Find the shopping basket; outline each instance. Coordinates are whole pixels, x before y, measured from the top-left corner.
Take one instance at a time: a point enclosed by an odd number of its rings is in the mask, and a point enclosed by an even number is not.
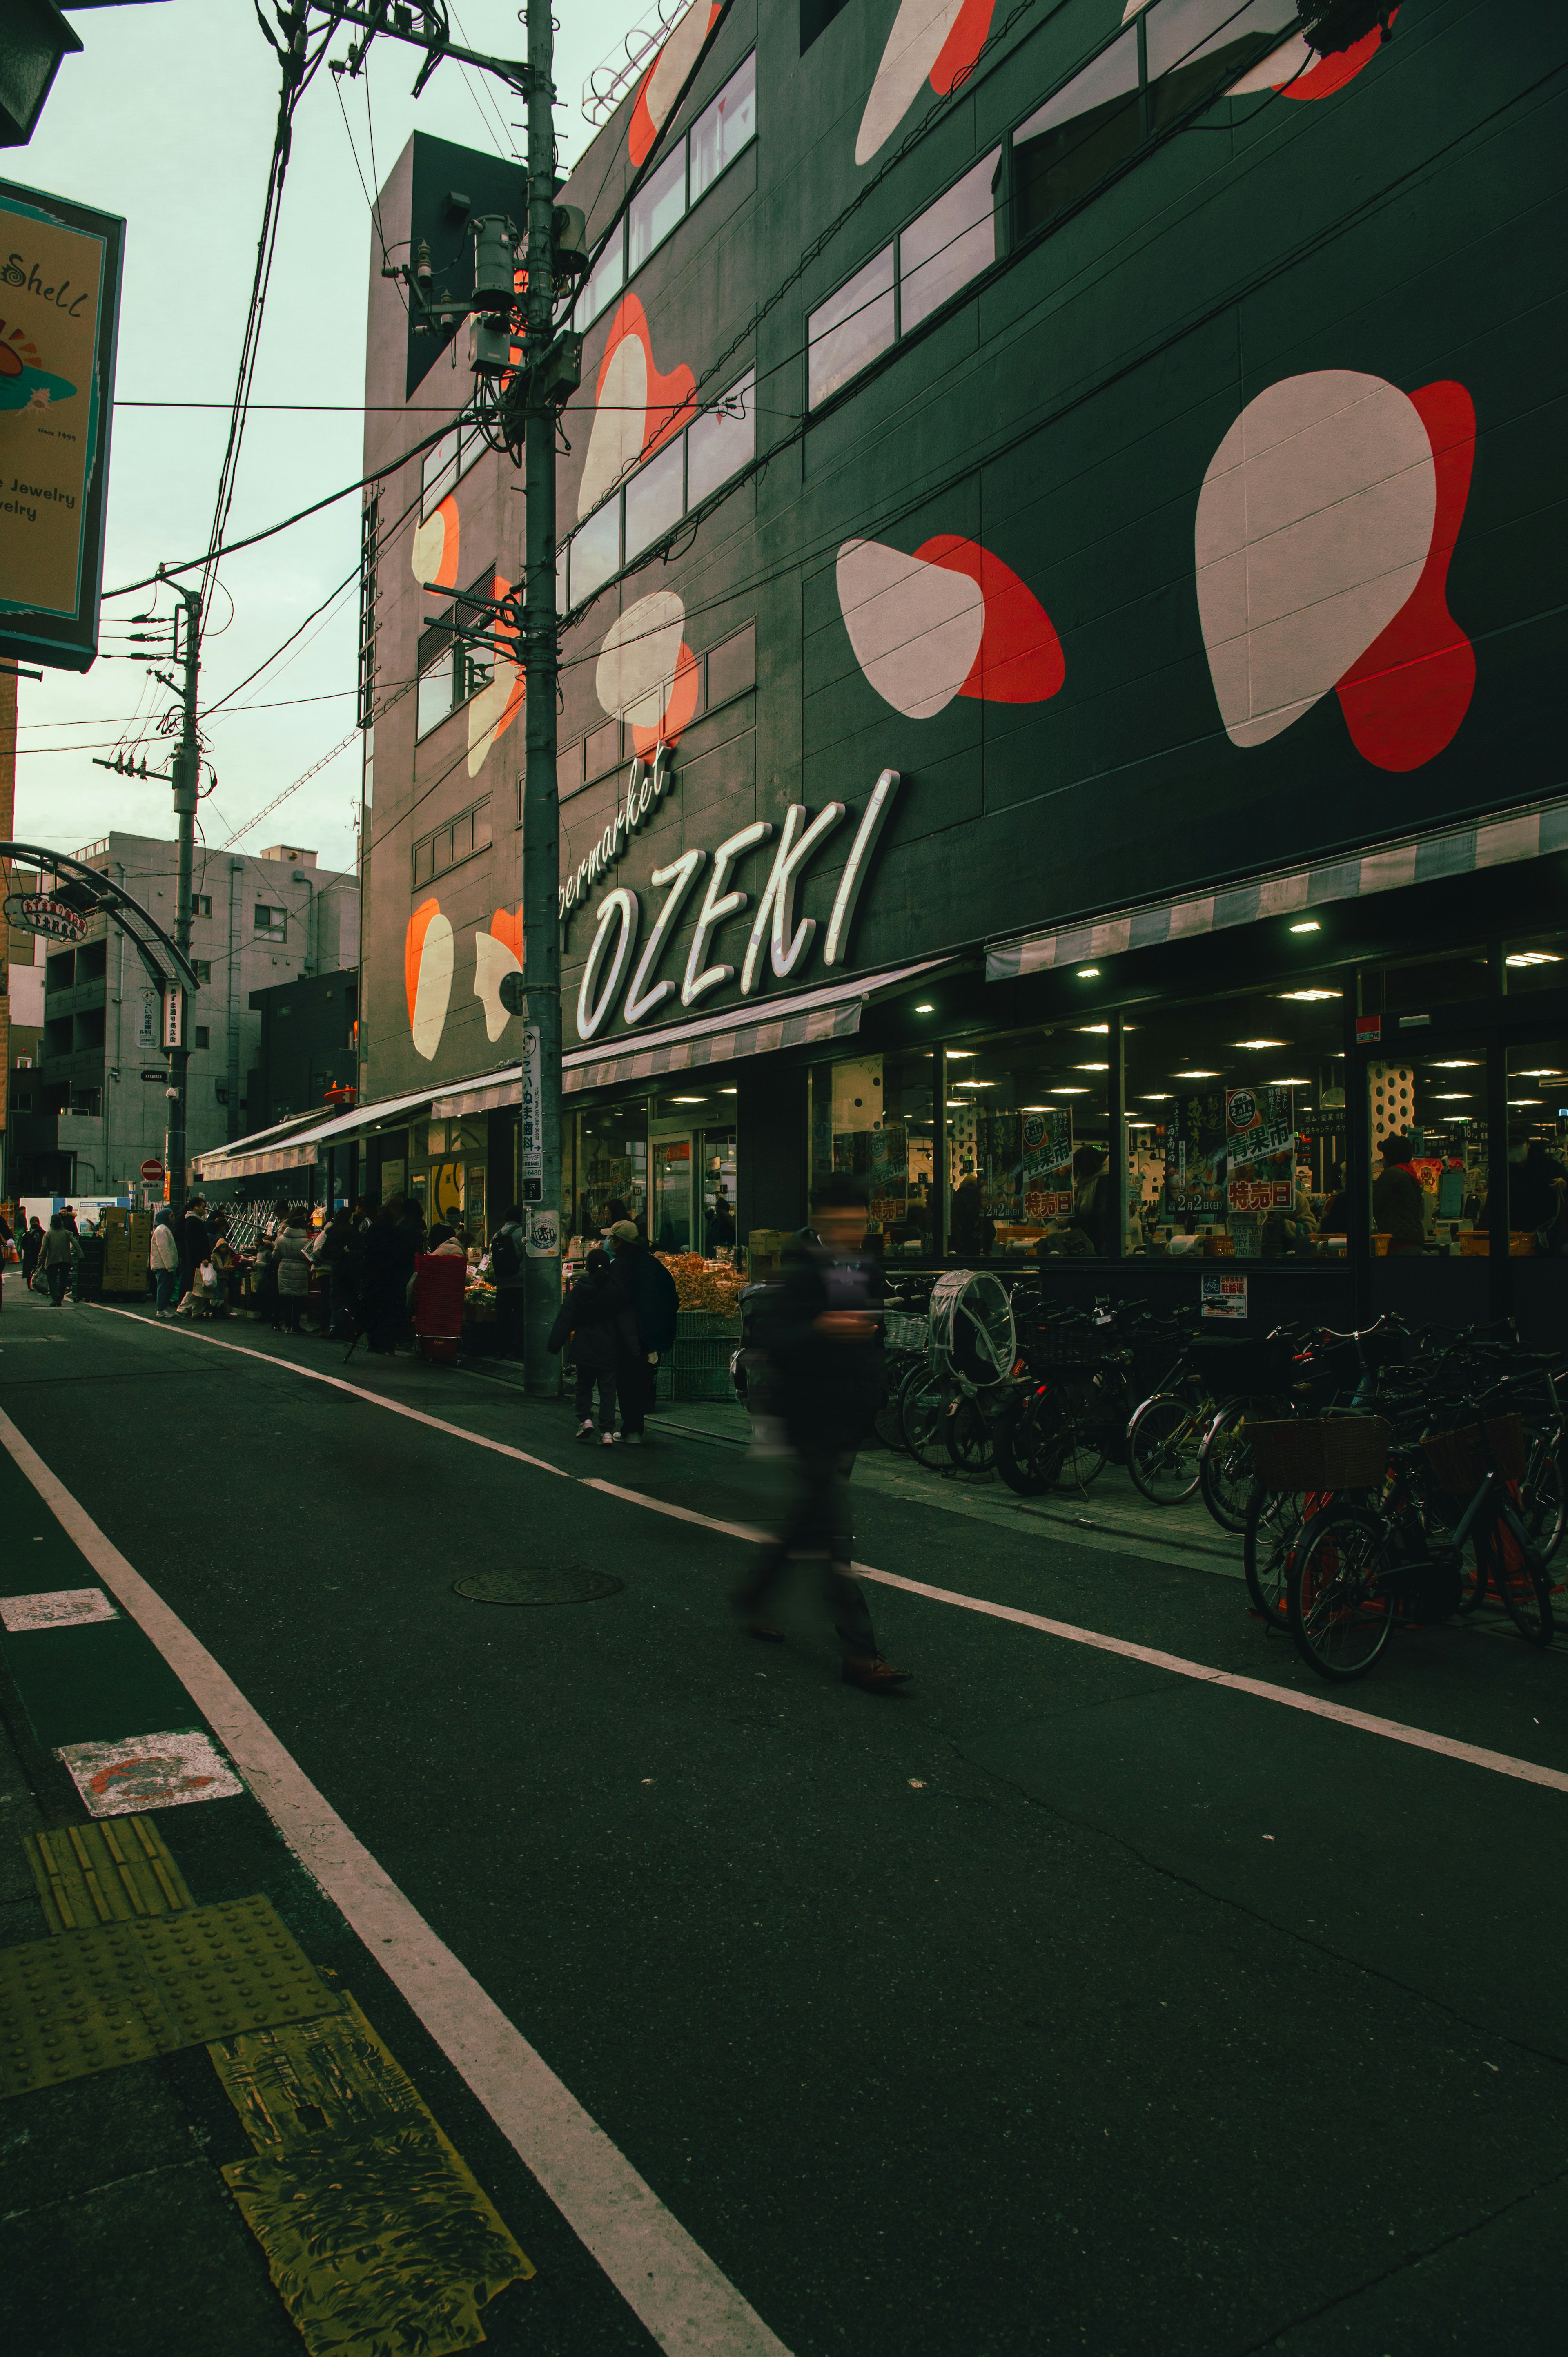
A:
[[[1522,1418],[1518,1413],[1487,1420],[1485,1440],[1478,1423],[1423,1437],[1422,1448],[1439,1488],[1447,1495],[1465,1496],[1474,1491],[1493,1466],[1504,1480],[1518,1481],[1524,1477],[1528,1461]]]
[[[1246,1437],[1252,1448],[1256,1478],[1266,1490],[1283,1493],[1374,1489],[1380,1486],[1388,1465],[1391,1428],[1386,1419],[1376,1416],[1351,1416],[1339,1418],[1247,1422]]]

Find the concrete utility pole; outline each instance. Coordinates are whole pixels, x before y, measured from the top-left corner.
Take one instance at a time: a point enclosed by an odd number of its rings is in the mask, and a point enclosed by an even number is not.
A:
[[[182,591],[183,633],[180,653],[183,663],[181,731],[170,762],[177,834],[177,881],[175,925],[176,946],[189,960],[195,817],[198,799],[199,748],[197,729],[201,605],[198,590]],[[178,974],[173,974],[164,1009],[164,1038],[168,1060],[169,1086],[166,1165],[168,1177],[168,1199],[177,1222],[185,1203],[187,1162],[187,1091],[188,1055],[188,1003]],[[171,1039],[171,1012],[177,1017]]]
[[[552,0],[527,0],[527,221],[524,364],[525,436],[524,664],[526,742],[522,831],[525,1019],[521,1173],[528,1254],[524,1273],[524,1354],[526,1388],[553,1394],[559,1387],[558,1362],[545,1348],[560,1301],[562,1168],[560,939],[558,909],[559,828],[556,748],[558,646],[555,571],[555,447],[557,408],[548,398],[545,362],[553,340],[553,229],[555,189]]]

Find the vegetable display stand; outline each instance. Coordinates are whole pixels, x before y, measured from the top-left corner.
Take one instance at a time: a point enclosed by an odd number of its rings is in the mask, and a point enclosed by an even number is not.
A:
[[[657,1372],[657,1398],[660,1402],[731,1399],[735,1396],[729,1361],[741,1339],[740,1317],[682,1310],[678,1313],[676,1340],[671,1349],[662,1354]]]

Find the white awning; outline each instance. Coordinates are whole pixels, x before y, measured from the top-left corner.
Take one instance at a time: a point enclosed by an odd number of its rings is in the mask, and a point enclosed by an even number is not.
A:
[[[574,1050],[563,1058],[563,1092],[570,1093],[749,1057],[858,1031],[864,1006],[872,997],[899,988],[952,961],[936,958],[740,1009],[730,1009],[703,1021],[655,1031],[633,1041],[623,1036],[612,1043]]]
[[[418,1092],[375,1103],[312,1124],[283,1140],[271,1129],[194,1157],[199,1176],[209,1181],[263,1174],[272,1170],[307,1167],[316,1161],[319,1147],[355,1134],[378,1129],[392,1118],[430,1103],[433,1091],[428,1087]]]
[[[433,1099],[430,1109],[432,1120],[465,1117],[521,1104],[521,1064],[508,1072],[503,1071],[488,1082]]]
[[[988,945],[985,979],[995,982],[1250,923],[1260,920],[1540,856],[1568,847],[1568,801],[1556,801],[1353,853],[1305,867],[1234,884],[1209,893],[1113,914]]]

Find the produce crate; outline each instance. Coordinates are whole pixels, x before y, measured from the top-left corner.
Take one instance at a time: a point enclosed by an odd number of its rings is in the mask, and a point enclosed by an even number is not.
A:
[[[1256,1478],[1267,1490],[1282,1492],[1375,1489],[1380,1486],[1388,1465],[1391,1428],[1386,1419],[1376,1416],[1256,1422],[1249,1418],[1245,1431],[1252,1450]]]
[[[1486,1437],[1490,1448],[1484,1443],[1479,1424],[1426,1437],[1421,1446],[1439,1487],[1447,1494],[1464,1497],[1472,1493],[1493,1465],[1504,1480],[1520,1480],[1527,1470],[1528,1456],[1521,1416],[1517,1414],[1486,1420]]]
[[[683,1310],[678,1314],[676,1340],[671,1350],[662,1354],[657,1372],[657,1397],[660,1401],[724,1399],[735,1396],[729,1360],[742,1340],[740,1318]]]

